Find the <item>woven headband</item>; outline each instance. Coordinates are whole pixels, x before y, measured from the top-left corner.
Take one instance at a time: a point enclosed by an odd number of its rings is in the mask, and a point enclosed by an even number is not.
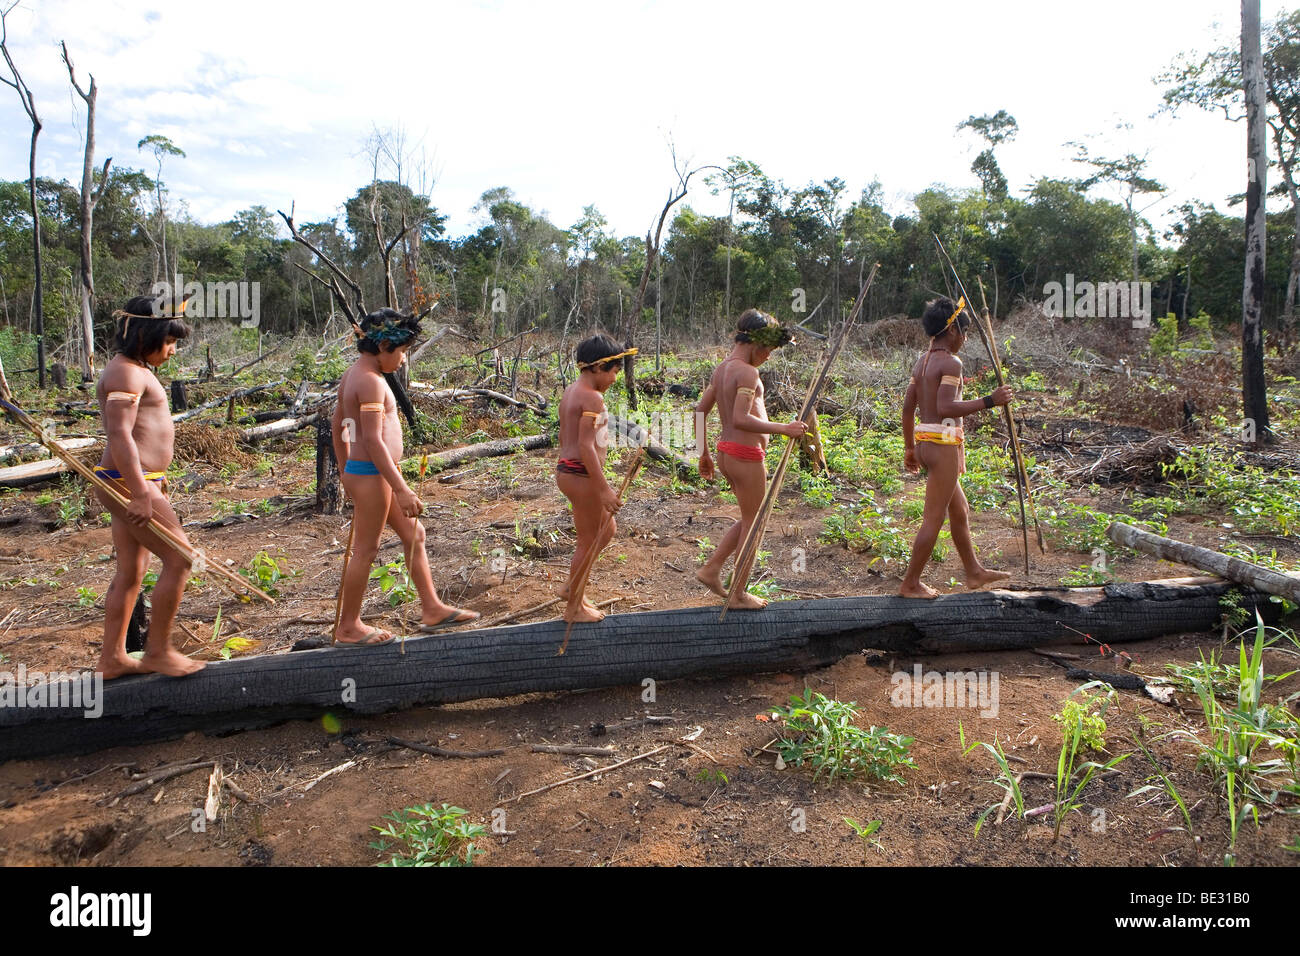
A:
[[[958,317],[966,307],[966,302],[964,297],[960,297],[957,303],[956,308],[943,328],[933,337],[936,337],[946,331]]]
[[[589,362],[580,362],[576,363],[577,368],[581,370],[592,368],[612,362],[616,360],[635,355],[639,352],[637,348],[629,348],[622,352]]]

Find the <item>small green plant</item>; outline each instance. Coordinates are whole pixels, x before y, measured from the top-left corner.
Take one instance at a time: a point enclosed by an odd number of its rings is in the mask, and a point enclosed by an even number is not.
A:
[[[77,588],[77,602],[79,607],[86,608],[93,607],[98,600],[98,593],[91,587],[83,586]]]
[[[388,595],[390,606],[395,607],[417,599],[418,595],[407,569],[404,557],[400,557],[396,560],[375,568],[370,575],[371,580],[379,580],[382,592]]]
[[[483,852],[472,841],[487,835],[483,826],[462,820],[468,811],[444,803],[439,809],[427,803],[385,815],[386,826],[375,825],[371,827],[388,840],[380,839],[369,843],[371,848],[383,852],[394,851],[389,860],[377,865],[400,867],[428,867],[473,866],[473,860]],[[392,847],[387,840],[395,841],[397,848]]]
[[[1231,588],[1220,597],[1219,606],[1224,618],[1230,627],[1243,627],[1249,619],[1249,613],[1242,605],[1242,592],[1236,588]]]
[[[728,785],[729,781],[728,777],[722,770],[713,768],[704,768],[695,775],[696,780],[706,783],[720,785],[724,787]]]
[[[1109,582],[1111,578],[1107,572],[1093,568],[1091,565],[1083,565],[1068,572],[1060,578],[1060,584],[1071,587],[1093,587],[1103,585]]]
[[[823,509],[832,506],[834,502],[834,486],[830,479],[805,472],[800,474],[799,482],[804,501],[810,508]]]
[[[914,738],[889,733],[887,729],[873,726],[864,731],[852,722],[859,712],[854,701],[846,703],[831,699],[806,688],[803,696],[791,695],[789,708],[773,708],[771,715],[781,728],[777,748],[784,762],[796,766],[807,763],[812,767],[814,782],[824,774],[832,784],[838,779],[855,779],[866,776],[902,784],[901,768],[915,766],[908,752]]]
[[[1094,681],[1080,686],[1071,694],[1084,694],[1079,702],[1067,700],[1060,713],[1053,717],[1062,724],[1062,745],[1058,760],[1054,809],[1055,826],[1053,839],[1058,840],[1065,816],[1081,806],[1080,798],[1094,775],[1113,768],[1131,755],[1127,752],[1100,765],[1094,761],[1077,762],[1082,752],[1091,749],[1100,750],[1104,745],[1105,722],[1102,718],[1107,708],[1116,698],[1115,690],[1102,682]],[[1096,694],[1091,693],[1092,688],[1105,688],[1104,692]]]
[[[1197,767],[1207,767],[1226,797],[1232,848],[1242,824],[1248,816],[1259,822],[1258,805],[1274,806],[1283,795],[1292,798],[1300,795],[1297,772],[1300,755],[1300,722],[1283,704],[1269,705],[1263,701],[1264,674],[1263,655],[1268,630],[1257,613],[1255,639],[1249,655],[1244,640],[1239,642],[1236,693],[1227,705],[1221,703],[1214,686],[1217,676],[1210,661],[1203,661],[1201,675],[1187,674],[1202,708],[1205,724],[1204,736],[1190,730],[1174,732],[1193,743],[1199,751]],[[1280,756],[1264,757],[1269,750]]]
[[[878,841],[871,838],[883,824],[881,819],[872,820],[863,825],[851,818],[845,817],[844,821],[857,835],[862,841],[865,849],[869,847],[875,847],[883,852],[883,847]]]
[[[250,562],[250,568],[242,569],[240,573],[255,585],[272,597],[276,597],[280,594],[276,586],[284,576],[295,574],[289,569],[286,562],[284,569],[278,560],[272,557],[265,551],[259,551]]]
[[[1145,757],[1155,772],[1152,776],[1147,776],[1146,781],[1158,779],[1161,784],[1160,788],[1151,783],[1141,787],[1129,794],[1129,798],[1147,792],[1163,789],[1180,811],[1185,822],[1187,832],[1191,834],[1192,824],[1189,811],[1182,797],[1169,779],[1156,759],[1145,745],[1135,737],[1134,742]]]
[[[696,558],[698,564],[703,564],[707,562],[712,550],[712,545],[710,539],[706,536],[698,539],[697,544],[698,550]]]
[[[1109,692],[1096,694],[1085,693],[1080,700],[1067,699],[1059,713],[1052,715],[1052,719],[1061,725],[1063,735],[1068,734],[1069,728],[1079,725],[1080,741],[1084,748],[1093,751],[1102,751],[1105,746],[1106,723],[1103,714],[1113,700],[1114,691],[1108,688]],[[1076,689],[1071,695],[1079,693],[1081,689]]]
[[[60,500],[58,507],[58,527],[64,527],[77,524],[85,515],[86,507],[86,500],[82,494],[73,494]]]
[[[1024,798],[1020,785],[1019,775],[1011,770],[1008,758],[996,737],[993,743],[975,742],[967,747],[962,724],[959,720],[959,739],[963,757],[978,747],[984,747],[993,757],[1000,769],[1000,774],[992,782],[1011,795],[1014,802],[1017,817],[1023,818],[1025,813]],[[1001,807],[1003,801],[999,800],[989,805],[977,819],[974,834],[976,839],[985,821],[990,814]]]

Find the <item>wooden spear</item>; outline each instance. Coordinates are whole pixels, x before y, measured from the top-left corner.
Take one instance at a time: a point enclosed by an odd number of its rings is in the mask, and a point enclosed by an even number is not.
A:
[[[1036,506],[1029,483],[1024,459],[1019,440],[1019,426],[1009,406],[1003,407],[1023,490],[1021,504],[1022,528],[1025,524],[1024,517],[1025,500],[1028,501],[1030,515],[1035,524],[1036,535],[1040,551],[1045,554],[1047,550],[1045,540],[1036,512]],[[977,276],[977,283],[981,293],[981,317],[986,329],[990,353],[993,360],[996,378],[999,386],[1004,385],[1004,376],[981,278]],[[1026,553],[1028,548],[1026,541]]]
[[[771,480],[761,506],[736,555],[731,584],[719,621],[724,620],[729,606],[735,595],[744,592],[769,518],[789,465],[792,449],[798,444],[797,440],[787,439],[785,449]],[[831,366],[842,349],[861,310],[879,268],[879,263],[875,263],[861,288],[854,306],[837,339],[828,352],[817,375],[811,381],[797,420],[806,421],[814,408]]]
[[[576,595],[580,602],[590,573],[599,555],[599,550],[593,546],[579,567],[569,581],[569,604]],[[649,438],[647,434],[639,437],[643,439],[638,445],[636,452],[625,474],[618,493],[620,505],[624,502],[631,484],[643,463]],[[563,642],[558,651],[556,656],[564,655],[575,622],[571,621],[567,623]],[[613,516],[607,513],[602,520],[597,536],[597,541],[602,537]]]
[[[126,509],[131,499],[91,470],[91,469],[53,440],[30,415],[15,403],[5,375],[2,362],[0,362],[0,406],[29,431],[53,454],[61,459],[72,469],[122,507]],[[211,572],[238,593],[245,590],[271,604],[275,603],[271,597],[244,578],[230,571],[217,561],[197,560],[198,556],[174,530],[154,519],[150,519],[148,526],[166,543],[189,561],[196,573]]]

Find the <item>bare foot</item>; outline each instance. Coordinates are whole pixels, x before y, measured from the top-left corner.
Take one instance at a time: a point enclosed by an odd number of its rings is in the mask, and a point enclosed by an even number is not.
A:
[[[582,603],[583,607],[590,612],[594,613],[598,612],[598,608],[584,596]],[[567,602],[570,595],[570,587],[566,584],[558,593],[559,597]]]
[[[908,598],[915,598],[930,599],[938,597],[940,593],[922,582],[919,582],[915,585],[909,585],[905,583],[899,589],[899,595]]]
[[[711,570],[706,566],[697,571],[695,576],[699,582],[703,584],[713,593],[724,598],[728,596],[728,591],[723,585],[721,578],[721,574],[719,570]]]
[[[751,609],[755,610],[765,608],[768,601],[746,592],[740,592],[727,606],[731,609]]]
[[[108,680],[127,675],[145,673],[140,661],[123,653],[120,657],[116,656],[101,659],[95,668],[95,672],[102,674],[104,679]]]
[[[187,676],[201,670],[207,665],[203,662],[192,660],[169,647],[163,654],[153,655],[146,652],[140,661],[141,671],[157,673],[173,677],[180,677]]]
[[[606,617],[605,613],[595,608],[584,604],[573,610],[566,608],[563,618],[566,622],[572,623],[597,622]]]
[[[1010,573],[989,570],[981,568],[977,573],[966,575],[966,589],[976,590],[993,584],[1010,580]]]

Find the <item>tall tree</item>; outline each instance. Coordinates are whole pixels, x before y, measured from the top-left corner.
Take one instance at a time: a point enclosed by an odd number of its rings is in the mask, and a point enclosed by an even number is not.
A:
[[[995,113],[977,117],[973,115],[956,126],[957,130],[969,129],[981,137],[987,144],[973,162],[971,168],[980,181],[985,197],[996,202],[1003,200],[1008,196],[1008,183],[997,162],[994,151],[997,146],[1015,137],[1018,131],[1018,124],[1014,117],[1005,110],[1001,109]]]
[[[0,51],[13,79],[0,77],[3,81],[17,92],[32,126],[29,157],[29,195],[33,234],[34,284],[33,314],[37,356],[38,387],[45,388],[45,361],[40,219],[36,196],[36,157],[37,141],[42,125],[35,108],[33,96],[13,61],[7,45],[7,16],[19,4],[17,0],[10,6],[0,11]]]
[[[94,329],[92,309],[92,297],[94,293],[92,251],[93,213],[100,194],[94,187],[95,114],[98,90],[93,74],[89,75],[89,87],[84,91],[76,80],[74,67],[67,50],[66,43],[61,43],[62,55],[73,88],[86,104],[87,112],[83,170],[80,200],[80,304],[83,351],[81,372],[86,383],[94,376]],[[100,181],[101,192],[107,182],[112,157],[105,159]]]
[[[1164,193],[1166,186],[1144,175],[1148,159],[1129,153],[1119,160],[1091,156],[1086,146],[1079,143],[1071,143],[1078,150],[1074,161],[1091,166],[1094,172],[1080,183],[1081,189],[1086,190],[1100,183],[1108,182],[1120,185],[1122,199],[1128,214],[1130,228],[1131,248],[1132,281],[1139,282],[1138,241],[1138,227],[1142,210],[1136,209],[1136,197],[1140,194]]]
[[[166,240],[166,218],[165,205],[163,197],[162,172],[164,157],[171,156],[185,158],[185,153],[165,136],[160,134],[152,134],[140,140],[137,145],[138,150],[148,149],[154,154],[157,165],[157,176],[155,180],[156,196],[156,216],[158,223],[159,236],[157,241],[160,249],[161,271],[168,282],[173,273],[179,270],[169,267]],[[158,269],[155,269],[154,282],[159,280]]]
[[[1247,120],[1248,180],[1246,194],[1246,242],[1245,285],[1243,295],[1243,402],[1248,438],[1252,429],[1255,444],[1271,440],[1264,375],[1262,328],[1266,234],[1265,201],[1267,175],[1265,82],[1261,50],[1259,0],[1241,0],[1241,60]]]
[[[1294,321],[1300,294],[1300,9],[1280,16],[1263,27],[1261,42],[1267,125],[1272,145],[1270,161],[1280,173],[1281,182],[1274,193],[1285,193],[1291,200],[1294,225],[1290,268],[1287,282],[1284,314]],[[1221,111],[1227,119],[1238,122],[1245,118],[1240,50],[1238,44],[1221,46],[1199,60],[1184,57],[1172,68],[1156,77],[1158,82],[1172,84],[1163,94],[1166,109],[1175,110],[1183,104]]]

